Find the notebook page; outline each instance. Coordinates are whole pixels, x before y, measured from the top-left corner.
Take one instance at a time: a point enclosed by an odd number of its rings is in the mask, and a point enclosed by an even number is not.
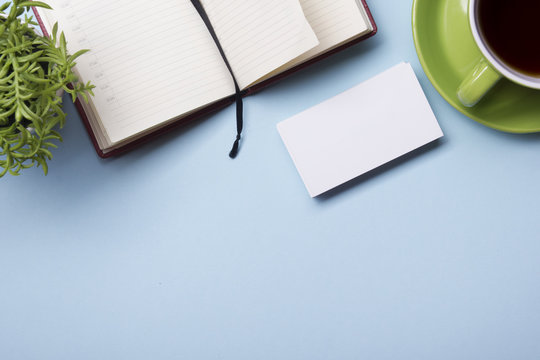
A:
[[[304,54],[294,61],[297,64],[337,46],[350,39],[371,30],[371,26],[365,16],[364,6],[357,0],[300,0],[304,12],[309,22],[316,34],[320,42],[318,46]]]
[[[97,111],[111,143],[117,142],[171,119],[234,93],[233,83],[212,39],[200,17],[189,1],[171,0],[161,0],[154,11],[148,11],[149,3],[143,0],[47,0],[55,10],[42,12],[51,26],[57,20],[68,41],[68,48],[71,53],[82,48],[88,48],[92,50],[77,60],[77,70],[83,80],[92,82],[96,87],[92,104]]]
[[[358,0],[300,0],[304,13],[320,42],[319,45],[269,73],[257,82],[263,81],[289,69],[354,38],[362,35],[372,30],[371,24],[368,20],[363,6]]]
[[[245,88],[263,76],[318,45],[318,40],[306,19],[298,0],[201,0],[203,5],[229,61],[241,88]]]

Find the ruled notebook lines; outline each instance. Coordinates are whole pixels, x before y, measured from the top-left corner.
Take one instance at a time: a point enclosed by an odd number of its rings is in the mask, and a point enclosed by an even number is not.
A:
[[[63,10],[55,14],[68,39],[72,49],[86,47],[91,49],[89,55],[80,58],[77,67],[85,81],[91,81],[97,86],[93,100],[110,141],[114,143],[197,108],[234,93],[234,88],[226,68],[204,24],[189,1],[161,0],[159,5],[160,11],[145,11],[148,5],[145,0],[95,0],[82,2],[73,0],[50,0],[51,7]],[[98,12],[101,16],[87,16]]]
[[[159,11],[150,10],[147,0],[48,0],[54,11],[39,10],[48,31],[56,21],[68,40],[68,51],[73,53],[81,49],[91,49],[77,60],[76,72],[84,82],[91,81],[96,87],[90,103],[82,105],[85,111],[92,113],[88,118],[101,148],[111,148],[130,141],[172,121],[234,94],[235,90],[231,76],[208,30],[190,0],[159,0]],[[245,89],[306,60],[366,31],[368,27],[361,8],[356,0],[200,0],[209,18],[241,88]]]
[[[316,36],[304,16],[298,0],[267,0],[263,2],[259,0],[201,0],[241,88],[244,88],[275,69],[318,45]]]
[[[305,15],[316,34],[320,42],[317,47],[300,56],[295,63],[301,62],[328,50],[350,39],[365,33],[370,30],[369,26],[361,10],[361,6],[359,2],[355,0],[300,0]]]

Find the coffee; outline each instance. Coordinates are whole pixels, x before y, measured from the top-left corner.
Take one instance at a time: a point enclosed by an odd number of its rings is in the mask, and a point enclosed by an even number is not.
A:
[[[479,31],[493,54],[512,69],[529,76],[540,77],[540,0],[477,0],[477,10]]]

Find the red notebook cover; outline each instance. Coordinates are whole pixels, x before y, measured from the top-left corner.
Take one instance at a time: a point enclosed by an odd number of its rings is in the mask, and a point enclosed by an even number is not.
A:
[[[96,137],[92,130],[86,114],[78,98],[75,103],[79,113],[97,153],[101,158],[106,158],[118,155],[134,148],[176,128],[201,118],[226,107],[234,103],[234,94],[228,98],[223,99],[185,117],[160,128],[129,143],[113,150],[105,152],[99,147]],[[370,33],[346,43],[332,50],[318,56],[277,75],[251,87],[243,91],[243,96],[249,96],[278,81],[296,72],[305,68],[330,56],[346,49],[376,34],[377,30],[377,26],[365,0],[361,0],[373,29]],[[40,16],[38,11],[34,8],[34,13],[37,20],[44,35],[48,37],[48,33]]]

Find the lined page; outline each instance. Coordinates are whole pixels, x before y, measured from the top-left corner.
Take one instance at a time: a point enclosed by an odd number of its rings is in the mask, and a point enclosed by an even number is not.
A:
[[[318,40],[306,19],[298,0],[201,0],[203,5],[220,41],[241,88],[245,88],[260,78],[293,59],[318,45]]]
[[[83,80],[92,82],[96,87],[92,105],[98,112],[99,117],[110,143],[119,142],[159,124],[234,93],[234,87],[230,76],[208,31],[190,1],[180,0],[161,0],[156,4],[143,0],[47,0],[55,10],[42,12],[51,26],[57,20],[68,41],[68,49],[72,53],[81,48],[87,48],[92,50],[77,60],[77,70]],[[149,6],[155,8],[148,12]]]
[[[320,42],[318,46],[304,54],[297,59],[295,59],[295,63],[299,63],[339,45],[353,38],[361,35],[371,30],[371,26],[366,17],[364,8],[358,0],[300,0],[304,12],[311,26],[315,32]]]

